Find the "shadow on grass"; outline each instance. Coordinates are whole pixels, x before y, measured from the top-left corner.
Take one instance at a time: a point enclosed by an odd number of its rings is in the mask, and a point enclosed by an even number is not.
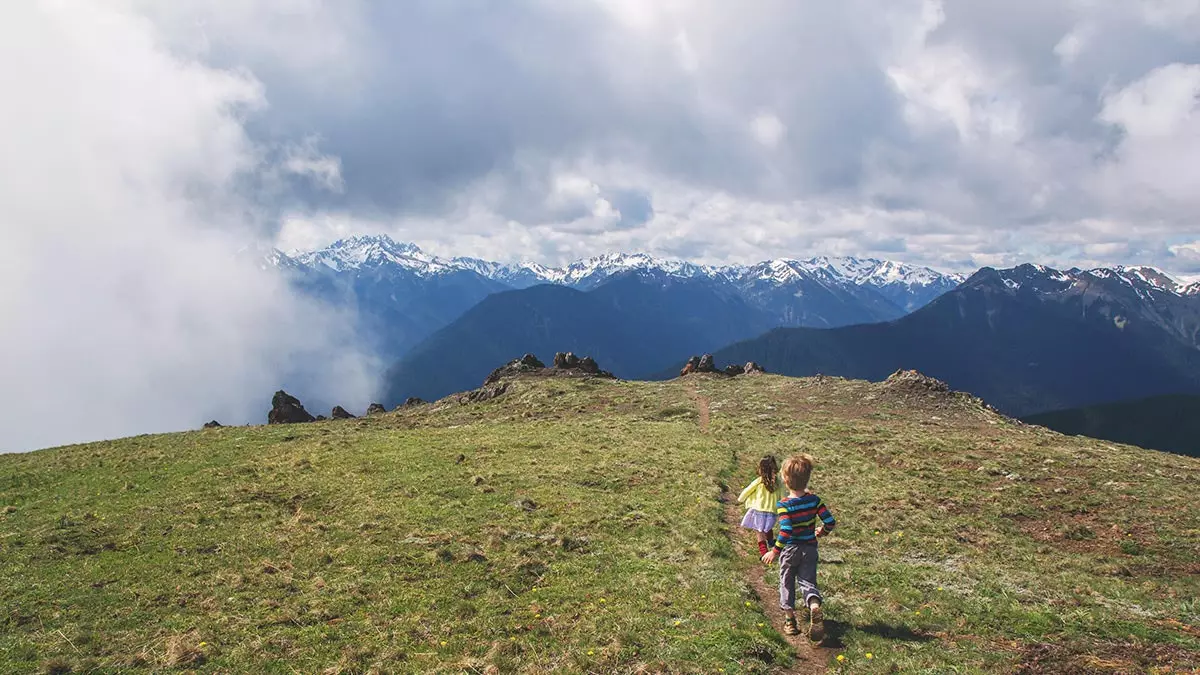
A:
[[[825,620],[826,636],[822,644],[823,647],[836,649],[844,647],[843,636],[851,630],[874,635],[890,640],[894,640],[906,642],[928,642],[934,640],[934,636],[916,632],[905,626],[894,625],[878,622],[861,625],[849,624],[837,621]]]

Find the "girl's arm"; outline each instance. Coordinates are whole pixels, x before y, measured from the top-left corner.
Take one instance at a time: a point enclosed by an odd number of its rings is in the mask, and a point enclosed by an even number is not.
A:
[[[754,489],[761,484],[761,477],[751,482],[740,494],[737,500],[738,503],[744,503]]]

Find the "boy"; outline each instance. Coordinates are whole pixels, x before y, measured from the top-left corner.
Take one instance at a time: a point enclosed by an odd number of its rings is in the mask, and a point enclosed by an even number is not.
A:
[[[773,549],[761,558],[768,565],[779,558],[780,564],[780,604],[785,613],[784,632],[788,635],[799,635],[795,615],[795,586],[798,580],[810,617],[810,640],[820,643],[824,634],[821,606],[822,600],[816,581],[817,565],[817,538],[826,534],[834,528],[836,521],[821,498],[806,490],[813,468],[813,458],[802,454],[790,457],[784,462],[781,472],[789,492],[777,505],[779,532]]]

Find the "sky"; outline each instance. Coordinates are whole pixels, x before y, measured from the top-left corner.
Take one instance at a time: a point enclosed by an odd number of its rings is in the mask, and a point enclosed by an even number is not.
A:
[[[956,272],[1032,261],[1053,265],[1150,264],[1181,277],[1200,276],[1200,0],[845,0],[835,3],[698,0],[171,0],[31,0],[0,4],[0,229],[0,344],[4,381],[0,450],[129,432],[136,417],[139,430],[185,428],[222,415],[234,420],[266,405],[275,386],[320,388],[343,405],[366,405],[378,365],[357,347],[345,315],[296,296],[259,268],[255,253],[265,247],[314,248],[351,233],[386,233],[442,254],[557,264],[605,252],[638,251],[708,263],[745,263],[780,256],[873,255]]]

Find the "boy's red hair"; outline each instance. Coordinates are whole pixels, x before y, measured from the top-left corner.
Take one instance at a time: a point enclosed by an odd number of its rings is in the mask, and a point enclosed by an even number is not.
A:
[[[790,490],[801,492],[807,488],[815,462],[812,457],[806,454],[792,455],[783,462],[782,472],[785,483]]]

